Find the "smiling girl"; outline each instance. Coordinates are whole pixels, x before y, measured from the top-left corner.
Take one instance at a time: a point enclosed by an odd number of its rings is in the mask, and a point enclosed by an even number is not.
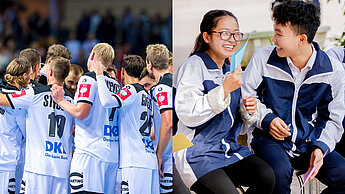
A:
[[[247,147],[237,143],[237,139],[241,129],[242,123],[238,110],[241,96],[239,89],[242,83],[241,66],[237,67],[235,71],[226,77],[225,74],[230,71],[229,59],[236,51],[243,36],[239,29],[238,19],[230,12],[225,10],[212,10],[205,14],[200,26],[200,33],[197,38],[195,46],[190,58],[181,65],[174,80],[174,84],[176,88],[175,109],[179,120],[177,133],[183,133],[195,145],[175,153],[176,166],[185,184],[197,193],[237,193],[236,186],[241,185],[249,187],[246,193],[271,193],[275,182],[273,171],[266,163],[252,154]],[[248,112],[253,114],[256,110],[256,99],[252,97],[247,97],[243,99]]]

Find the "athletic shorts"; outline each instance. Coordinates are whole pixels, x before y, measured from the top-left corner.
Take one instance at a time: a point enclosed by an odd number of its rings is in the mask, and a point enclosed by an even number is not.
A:
[[[118,163],[109,162],[105,162],[100,160],[85,153],[79,154],[74,154],[71,164],[70,177],[71,193],[74,193],[82,191],[94,192],[99,193],[110,194],[115,192],[116,186],[116,180],[118,167]]]
[[[26,171],[24,171],[24,173],[20,190],[20,194],[39,194],[44,193],[55,194],[70,193],[69,184],[69,179],[67,178],[59,178],[57,177],[38,174]]]
[[[20,162],[22,163],[17,163],[15,175],[15,182],[16,182],[15,186],[17,189],[15,193],[15,194],[19,194],[20,189],[22,182],[23,175],[24,171],[24,162]]]
[[[163,160],[163,164],[162,164],[164,176],[163,178],[160,178],[160,193],[169,193],[173,192],[173,167],[172,158],[165,160]]]
[[[0,174],[0,193],[4,193],[15,194],[15,187],[16,189],[15,180],[15,172],[13,171],[1,171]]]
[[[133,167],[124,167],[126,168],[122,168],[122,175],[121,190],[121,194],[133,194],[140,193],[155,194],[159,194],[159,179],[158,170],[154,170],[150,169]]]
[[[116,185],[115,194],[120,194],[121,192],[121,187],[122,173],[122,169],[119,168],[117,172],[117,176]]]

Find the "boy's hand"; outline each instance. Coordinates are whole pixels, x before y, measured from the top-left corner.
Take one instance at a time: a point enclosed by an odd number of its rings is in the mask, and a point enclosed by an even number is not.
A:
[[[283,120],[278,117],[274,118],[276,119],[273,119],[270,125],[269,132],[272,136],[273,137],[278,140],[284,140],[285,137],[291,136],[291,134],[290,130]]]
[[[310,161],[310,165],[309,170],[312,169],[320,160],[320,165],[317,167],[316,168],[312,175],[310,177],[308,181],[312,180],[317,174],[319,170],[323,164],[323,151],[322,153],[321,149],[318,148],[314,150],[311,155]]]

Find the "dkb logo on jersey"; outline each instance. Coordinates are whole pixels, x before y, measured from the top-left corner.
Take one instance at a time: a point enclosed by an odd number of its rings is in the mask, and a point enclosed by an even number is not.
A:
[[[56,142],[46,141],[46,147],[45,152],[46,150],[45,156],[48,157],[55,159],[59,159],[68,160],[67,156],[61,155],[53,155],[53,153],[56,154],[66,154],[66,152],[62,143],[60,142]],[[51,153],[46,153],[49,152]]]
[[[118,126],[104,125],[104,135],[103,140],[106,141],[113,142],[118,141],[118,134],[119,136]]]
[[[83,174],[78,172],[74,172],[70,174],[70,183],[71,187],[73,190],[77,190],[83,187]]]
[[[78,98],[83,97],[89,98],[89,97],[90,92],[91,84],[81,84],[79,90]]]
[[[8,193],[11,194],[15,194],[15,186],[16,188],[15,182],[15,178],[11,178],[9,179],[8,188]]]
[[[167,92],[162,92],[158,93],[156,97],[157,97],[157,99],[159,106],[165,105],[169,105],[168,104]]]

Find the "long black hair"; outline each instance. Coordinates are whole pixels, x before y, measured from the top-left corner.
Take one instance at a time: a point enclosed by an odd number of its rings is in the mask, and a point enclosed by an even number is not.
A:
[[[212,29],[216,27],[218,22],[221,17],[225,16],[229,16],[234,18],[238,25],[238,20],[236,16],[232,13],[226,10],[211,10],[205,14],[202,21],[200,25],[200,31],[199,35],[198,35],[195,43],[194,48],[190,55],[191,56],[196,53],[199,53],[207,51],[209,48],[209,47],[208,43],[205,42],[203,38],[203,33],[205,32],[209,33],[213,30]]]

